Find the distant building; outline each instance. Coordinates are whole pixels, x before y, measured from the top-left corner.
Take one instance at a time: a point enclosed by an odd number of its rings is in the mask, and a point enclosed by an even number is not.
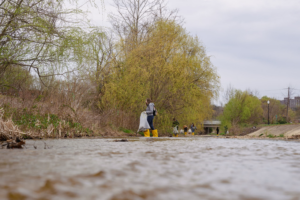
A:
[[[209,134],[210,133],[210,129],[211,129],[213,134],[214,133],[216,132],[216,128],[221,126],[221,121],[217,120],[206,120],[204,121],[203,122],[203,126],[205,134]]]
[[[290,107],[293,111],[294,110],[298,107],[300,107],[300,97],[298,96],[293,99],[290,99],[289,105],[289,109]],[[280,101],[282,104],[287,105],[288,99],[289,98],[284,98],[284,100]]]

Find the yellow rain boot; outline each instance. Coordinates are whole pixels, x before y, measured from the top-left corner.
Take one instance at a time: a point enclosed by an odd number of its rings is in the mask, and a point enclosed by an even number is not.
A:
[[[193,131],[192,136],[194,136],[194,132]]]
[[[184,135],[187,136],[187,132],[184,132]]]
[[[144,130],[144,137],[150,137],[150,132],[148,128],[145,132]]]
[[[158,133],[156,128],[155,130],[152,130],[152,133],[153,137],[158,137]]]
[[[176,137],[178,137],[178,133],[177,132]]]

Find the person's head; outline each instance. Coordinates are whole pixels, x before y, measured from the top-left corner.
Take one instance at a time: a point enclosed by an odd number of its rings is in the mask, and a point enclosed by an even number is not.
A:
[[[151,99],[147,98],[149,99],[146,99],[146,104],[147,106],[152,102]]]
[[[174,116],[173,121],[176,121],[176,118]]]
[[[194,127],[194,123],[192,123],[193,128]]]

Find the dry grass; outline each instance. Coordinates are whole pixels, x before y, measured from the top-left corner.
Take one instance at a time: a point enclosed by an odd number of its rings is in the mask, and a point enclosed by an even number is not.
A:
[[[9,120],[5,121],[2,119],[4,114],[4,109],[2,108],[0,108],[0,139],[1,141],[5,141],[13,138],[20,137],[24,133],[20,131],[17,126],[15,126],[12,120]]]
[[[139,118],[129,113],[117,110],[108,109],[100,110],[97,105],[100,97],[96,95],[95,90],[90,85],[73,81],[75,82],[69,83],[60,82],[54,87],[43,91],[37,90],[25,90],[14,95],[0,95],[0,108],[5,107],[6,114],[4,118],[8,124],[13,124],[13,121],[18,122],[22,121],[22,117],[30,115],[31,116],[39,116],[39,119],[35,119],[34,127],[30,127],[16,123],[20,126],[18,127],[14,125],[9,127],[14,130],[23,134],[20,130],[25,131],[30,139],[32,136],[45,137],[70,137],[93,136],[117,136],[115,137],[124,136],[124,132],[120,131],[120,127],[132,130],[137,130],[139,122]],[[57,119],[55,123],[51,121],[50,116],[54,114]],[[31,118],[26,121],[32,120]]]
[[[15,142],[16,138],[22,138],[25,136],[28,138],[33,138],[38,137],[37,135],[30,132],[26,133],[23,132],[19,130],[18,125],[17,127],[11,119],[6,120],[3,120],[4,110],[3,108],[0,108],[0,141],[6,141],[11,139]]]

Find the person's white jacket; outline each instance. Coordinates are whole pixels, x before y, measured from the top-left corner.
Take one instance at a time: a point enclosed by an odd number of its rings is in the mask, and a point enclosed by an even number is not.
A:
[[[147,116],[152,116],[153,115],[154,107],[154,103],[150,103],[147,107],[146,112]]]

